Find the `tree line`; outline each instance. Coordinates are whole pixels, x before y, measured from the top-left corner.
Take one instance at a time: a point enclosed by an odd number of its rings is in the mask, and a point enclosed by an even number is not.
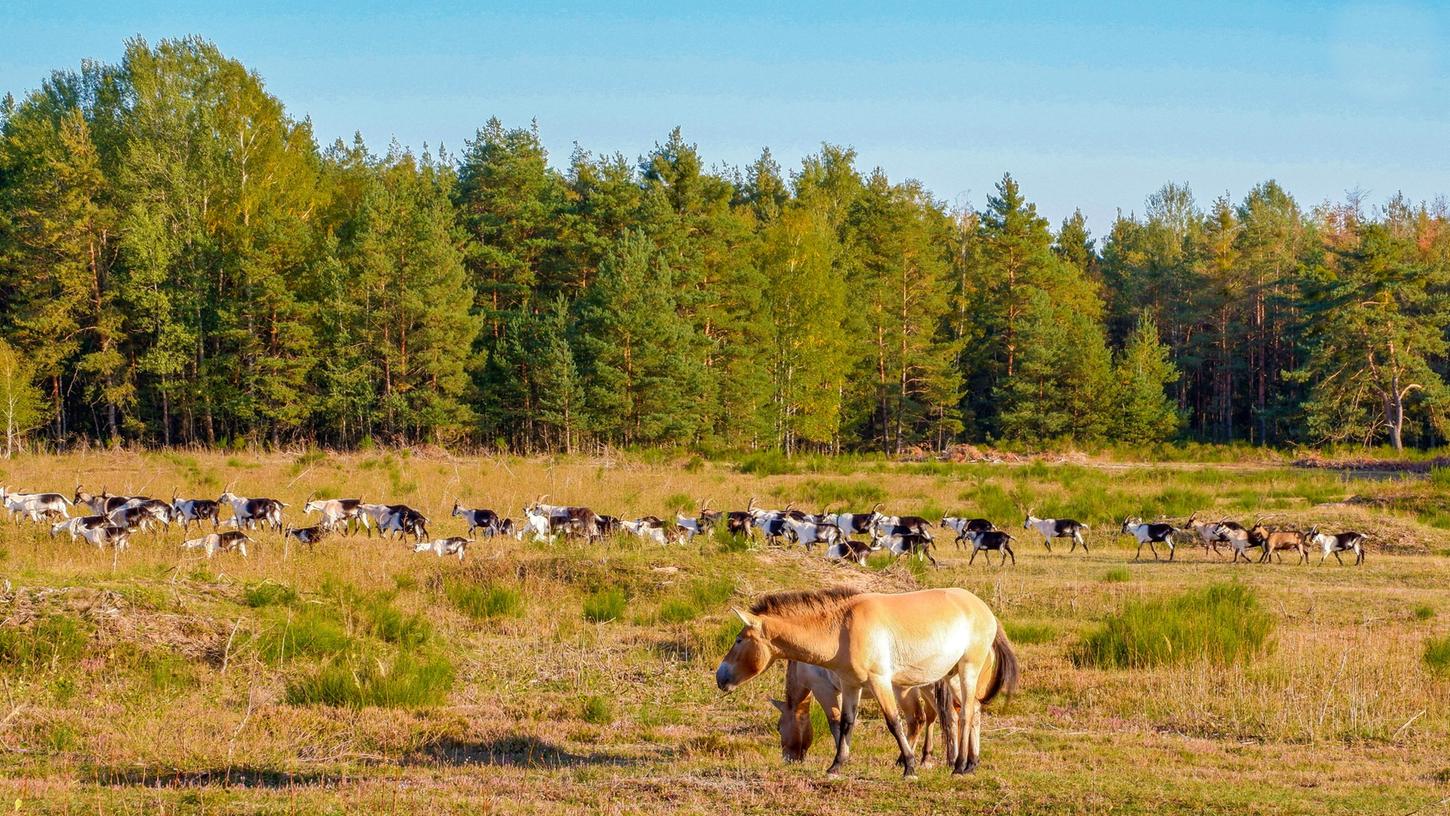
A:
[[[1450,279],[1450,215],[1444,203],[1367,205],[1357,197],[1306,208],[1271,180],[1237,200],[1197,201],[1188,187],[1171,183],[1149,197],[1143,214],[1121,214],[1099,242],[1078,213],[1053,227],[1006,174],[980,210],[949,207],[918,184],[859,167],[852,149],[828,144],[787,171],[767,151],[746,168],[710,167],[677,128],[640,159],[576,149],[563,167],[551,164],[536,130],[488,121],[457,155],[338,142],[319,149],[308,121],[290,116],[257,76],[201,38],[128,43],[120,65],[93,62],[47,77],[36,91],[0,102],[0,413],[9,446],[28,431],[59,444],[80,440],[156,444],[469,442],[518,450],[571,450],[606,445],[833,451],[940,447],[960,440],[1037,445],[1171,440],[1432,445],[1444,443]]]

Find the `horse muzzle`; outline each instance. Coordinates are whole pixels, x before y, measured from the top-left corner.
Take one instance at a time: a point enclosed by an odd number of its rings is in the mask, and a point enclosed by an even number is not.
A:
[[[729,693],[740,685],[734,681],[732,673],[726,666],[722,665],[717,669],[716,676],[717,687],[723,692]]]

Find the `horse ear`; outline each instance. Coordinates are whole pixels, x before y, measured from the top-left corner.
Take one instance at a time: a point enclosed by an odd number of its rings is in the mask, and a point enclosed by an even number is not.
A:
[[[731,607],[734,612],[746,626],[757,630],[761,628],[762,622],[760,618],[752,614],[737,607]]]

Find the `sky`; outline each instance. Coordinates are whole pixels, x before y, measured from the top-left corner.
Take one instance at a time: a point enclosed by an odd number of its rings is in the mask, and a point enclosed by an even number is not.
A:
[[[565,165],[576,144],[595,153],[643,155],[678,125],[711,167],[745,166],[767,146],[787,170],[827,142],[855,147],[863,171],[879,166],[893,179],[916,178],[948,205],[981,208],[1004,172],[1011,172],[1044,215],[1057,222],[1080,207],[1096,235],[1105,234],[1117,212],[1142,212],[1145,198],[1168,181],[1189,183],[1203,207],[1222,194],[1239,201],[1255,183],[1276,178],[1306,207],[1356,191],[1377,203],[1400,191],[1415,201],[1450,193],[1450,66],[1439,44],[1450,31],[1450,4],[1170,2],[1093,4],[1080,2],[992,3],[662,3],[316,2],[312,0],[163,3],[146,0],[7,0],[0,12],[0,92],[25,93],[56,68],[75,68],[85,58],[119,62],[126,39],[202,35],[258,73],[294,117],[310,117],[320,144],[360,132],[379,153],[393,140],[414,148],[443,145],[456,153],[490,116],[516,127],[536,122],[554,164]]]

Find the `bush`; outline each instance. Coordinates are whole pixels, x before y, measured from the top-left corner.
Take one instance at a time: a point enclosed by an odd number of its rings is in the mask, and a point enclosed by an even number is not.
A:
[[[737,470],[741,473],[765,476],[786,474],[795,472],[795,468],[782,452],[774,450],[769,450],[750,454],[743,458],[737,466]]]
[[[872,504],[884,501],[887,497],[886,491],[873,481],[863,480],[852,481],[838,480],[820,480],[810,479],[794,491],[803,501],[819,507],[835,504],[842,504],[854,512],[863,512],[869,509]]]
[[[1128,569],[1124,567],[1115,567],[1108,570],[1104,575],[1102,579],[1104,582],[1111,583],[1127,582],[1131,579],[1131,575]]]
[[[1272,617],[1260,607],[1252,590],[1240,583],[1214,585],[1172,598],[1128,603],[1120,613],[1110,617],[1084,639],[1071,654],[1075,665],[1120,668],[1139,668],[1174,663],[1180,664],[1202,659],[1217,665],[1225,665],[1244,660],[1263,651],[1275,625]]]
[[[288,586],[268,580],[257,584],[249,585],[244,591],[244,601],[249,606],[255,608],[278,605],[292,605],[298,598],[296,592]]]
[[[583,604],[583,616],[588,621],[597,623],[611,621],[621,618],[627,605],[627,600],[623,592],[617,589],[607,589],[593,593],[585,598]]]
[[[296,676],[287,684],[286,701],[294,705],[319,704],[340,707],[358,708],[370,706],[412,708],[443,704],[453,681],[453,666],[441,655],[421,657],[401,653],[386,663],[369,654],[357,653],[329,661],[313,671]]]
[[[658,615],[658,621],[665,623],[680,623],[692,620],[699,615],[700,609],[689,601],[680,599],[670,599],[662,603]]]
[[[1432,486],[1443,489],[1450,489],[1450,467],[1444,466],[1437,466],[1430,469],[1429,474],[1429,481]]]
[[[1412,611],[1414,618],[1421,621],[1429,620],[1435,616],[1435,609],[1431,606],[1427,604],[1416,605]]]
[[[308,605],[284,617],[278,617],[257,639],[258,654],[266,661],[276,663],[301,657],[326,657],[342,653],[351,646],[352,640],[342,623],[332,611]]]
[[[1446,636],[1427,640],[1422,659],[1430,671],[1442,675],[1450,675],[1450,634]]]
[[[450,602],[461,612],[477,620],[484,620],[505,617],[519,617],[523,610],[523,598],[520,592],[514,588],[493,583],[475,584],[462,581],[449,581],[445,586],[445,592]]]

